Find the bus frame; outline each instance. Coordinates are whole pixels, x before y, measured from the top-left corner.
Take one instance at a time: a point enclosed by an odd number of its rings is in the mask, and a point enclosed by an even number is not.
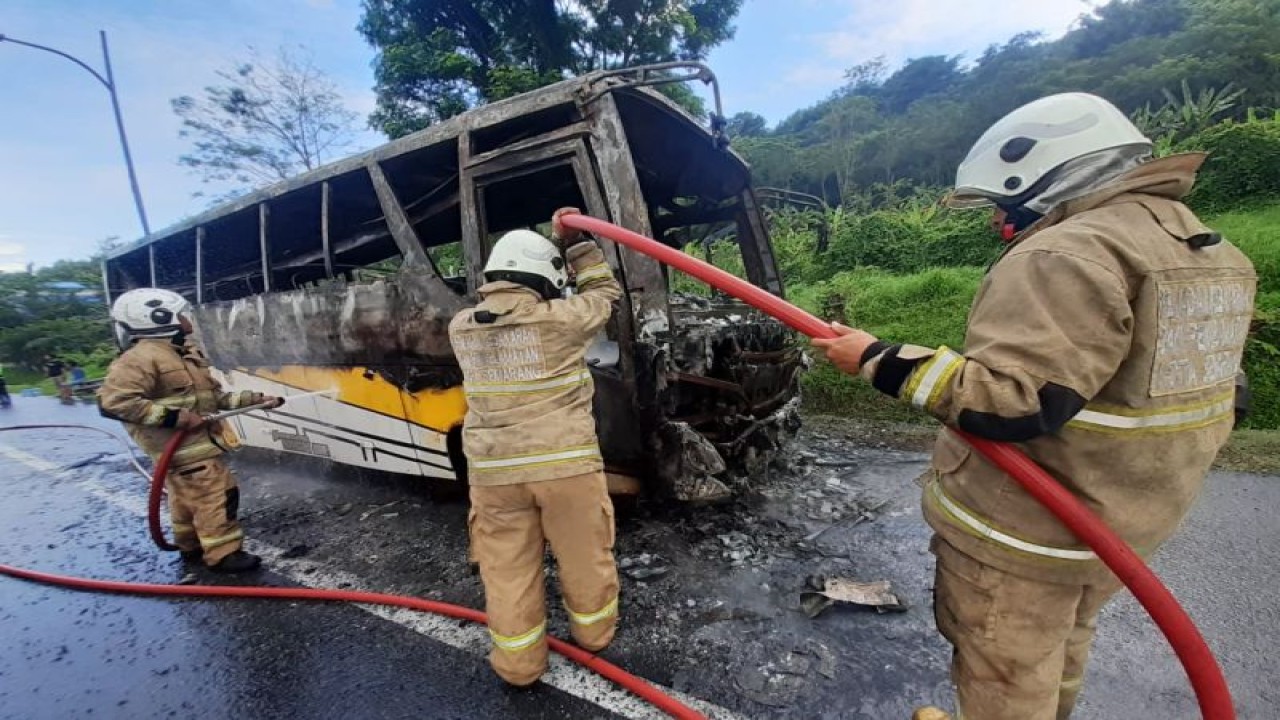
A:
[[[275,410],[239,416],[234,424],[245,445],[322,457],[356,466],[466,482],[460,438],[465,403],[446,331],[455,312],[474,303],[488,249],[500,233],[522,226],[542,230],[555,207],[571,205],[677,247],[737,247],[730,259],[745,278],[780,297],[784,291],[748,167],[727,145],[717,91],[710,129],[655,88],[681,69],[714,86],[714,76],[701,64],[675,63],[582,76],[474,109],[389,143],[233,200],[110,254],[103,264],[107,303],[135,286],[165,287],[192,300],[197,334],[225,385],[287,396],[326,390]],[[595,413],[612,490],[619,492],[653,491],[689,501],[724,500],[763,470],[798,426],[798,377],[805,359],[789,331],[776,321],[676,274],[654,260],[604,240],[605,254],[626,290],[612,321],[587,355],[596,381]]]

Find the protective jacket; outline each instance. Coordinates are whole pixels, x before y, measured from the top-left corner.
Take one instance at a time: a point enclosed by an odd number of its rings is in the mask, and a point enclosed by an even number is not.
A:
[[[987,273],[971,309],[963,351],[877,344],[867,351],[862,373],[879,389],[927,411],[945,422],[988,439],[1015,442],[1141,554],[1150,554],[1174,531],[1200,490],[1207,471],[1234,424],[1234,385],[1252,315],[1256,278],[1251,262],[1236,248],[1201,223],[1182,202],[1204,157],[1195,153],[1148,162],[1088,195],[1061,204],[1016,239]],[[1109,572],[1089,549],[1019,486],[946,429],[939,435],[923,500],[925,518],[943,539],[972,558],[1018,574],[1060,583],[1100,583]]]
[[[223,409],[233,409],[251,404],[259,399],[259,394],[248,391],[225,394],[210,372],[208,362],[195,345],[178,346],[167,338],[139,340],[113,362],[98,393],[99,408],[103,416],[122,421],[134,441],[153,459],[158,457],[175,431],[179,410],[183,409],[204,415]],[[189,433],[172,460],[172,467],[180,467],[219,456],[236,444],[236,437],[225,423],[214,423]]]
[[[592,408],[594,384],[584,358],[589,345],[608,320],[622,290],[595,242],[582,242],[569,249],[566,255],[576,275],[577,294],[566,299],[543,300],[535,291],[514,282],[491,282],[478,289],[484,300],[474,308],[459,313],[450,324],[450,339],[465,378],[464,389],[468,404],[462,440],[469,467],[471,485],[502,485],[578,476],[603,469]]]

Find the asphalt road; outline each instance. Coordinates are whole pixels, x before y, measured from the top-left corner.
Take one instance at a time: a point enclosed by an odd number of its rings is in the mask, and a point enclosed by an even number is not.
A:
[[[929,606],[932,565],[912,479],[925,467],[922,455],[856,446],[833,434],[806,433],[797,458],[758,495],[721,508],[639,507],[620,520],[618,555],[625,565],[623,630],[605,657],[676,692],[714,717],[823,718],[907,718],[915,704],[949,704],[946,645],[934,634]],[[657,717],[653,710],[586,673],[559,662],[534,692],[509,692],[487,669],[484,631],[399,610],[289,602],[168,600],[86,594],[0,578],[0,718],[140,718],[200,715],[209,718],[564,718]],[[269,558],[266,572],[229,580],[198,573],[197,582],[351,587],[421,596],[479,606],[483,593],[465,565],[465,504],[410,483],[302,461],[246,454],[235,459],[243,490],[242,516],[254,550]],[[73,575],[151,582],[175,582],[187,574],[177,557],[152,548],[139,513],[146,490],[109,439],[81,432],[0,433],[0,562]],[[1280,717],[1272,651],[1280,637],[1279,478],[1217,473],[1184,529],[1157,557],[1156,568],[1186,605],[1222,661],[1243,719]],[[1184,676],[1160,635],[1127,596],[1105,610],[1081,709],[1081,718],[1186,718],[1198,716]],[[837,607],[812,620],[798,612],[798,593],[811,573],[891,582],[910,610],[896,615]],[[0,423],[77,422],[115,429],[88,406],[64,407],[45,399],[17,398]],[[552,602],[552,629],[563,635],[564,615]]]

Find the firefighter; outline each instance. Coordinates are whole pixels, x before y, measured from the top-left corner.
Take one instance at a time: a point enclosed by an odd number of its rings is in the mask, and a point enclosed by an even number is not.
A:
[[[1234,425],[1236,381],[1253,307],[1256,276],[1248,259],[1182,204],[1205,157],[1197,152],[1151,160],[1152,143],[1113,105],[1094,95],[1071,93],[1046,97],[1015,110],[988,129],[961,163],[949,202],[953,207],[991,207],[1007,245],[982,282],[970,312],[963,351],[891,343],[839,325],[840,339],[814,341],[837,367],[951,425],[990,440],[1016,443],[1140,553],[1147,558],[1173,533],[1199,493],[1211,463]],[[1016,483],[944,428],[937,440],[923,495],[923,514],[935,533],[930,547],[936,556],[935,617],[939,630],[953,646],[952,677],[957,689],[957,715],[984,720],[1068,718],[1079,696],[1098,612],[1121,585],[1097,557]],[[917,718],[946,718],[937,708],[926,708]]]
[[[575,642],[596,653],[612,642],[618,619],[618,578],[613,554],[614,522],[592,410],[594,384],[584,357],[591,342],[608,321],[621,289],[596,242],[560,226],[559,217],[578,210],[564,207],[553,215],[551,240],[531,230],[509,231],[498,240],[484,269],[485,284],[478,290],[483,302],[457,315],[450,325],[450,340],[463,373],[468,406],[462,442],[468,461],[471,507],[468,523],[473,557],[480,567],[492,644],[490,662],[496,673],[509,684],[522,687],[535,683],[548,668],[543,560],[547,542],[557,560],[562,594]],[[561,298],[569,280],[568,268],[575,274],[577,294]]]
[[[239,490],[233,475],[219,456],[236,444],[236,438],[225,422],[208,423],[203,416],[219,410],[265,403],[278,407],[284,400],[252,392],[224,393],[210,372],[207,360],[188,336],[192,331],[187,300],[175,292],[144,287],[122,294],[113,305],[111,315],[129,346],[111,365],[98,395],[101,415],[121,421],[135,442],[154,460],[159,456],[178,427],[189,432],[172,459],[166,484],[175,543],[187,562],[202,561],[212,571],[224,573],[246,572],[258,568],[261,558],[242,550],[243,532],[236,518],[239,504]]]

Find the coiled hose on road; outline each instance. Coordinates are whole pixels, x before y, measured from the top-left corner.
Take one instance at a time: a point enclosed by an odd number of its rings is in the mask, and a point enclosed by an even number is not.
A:
[[[1171,645],[1187,673],[1205,720],[1234,720],[1236,713],[1223,672],[1195,624],[1170,592],[1140,557],[1120,538],[1075,497],[1013,445],[983,439],[957,428],[950,428],[988,460],[1009,475],[1089,546],[1142,604]],[[563,226],[589,232],[626,246],[688,274],[772,316],[813,339],[838,337],[829,325],[805,311],[749,283],[700,260],[641,235],[596,218],[573,214],[560,217]]]
[[[31,581],[85,591],[164,597],[245,598],[364,603],[406,608],[487,625],[487,618],[482,611],[453,604],[406,596],[347,590],[242,586],[218,586],[214,587],[105,581],[46,573],[0,563],[0,574]],[[705,720],[705,716],[641,678],[581,648],[549,635],[548,644],[551,650],[613,682],[678,720]],[[173,455],[187,433],[181,429],[172,437],[151,473],[146,473],[132,454],[132,449],[122,437],[101,428],[84,425],[26,425],[0,428],[0,432],[39,429],[76,429],[104,433],[120,441],[125,447],[135,468],[150,481],[148,508],[148,529],[153,542],[163,550],[178,550],[165,538],[160,522],[160,507],[166,474]]]

